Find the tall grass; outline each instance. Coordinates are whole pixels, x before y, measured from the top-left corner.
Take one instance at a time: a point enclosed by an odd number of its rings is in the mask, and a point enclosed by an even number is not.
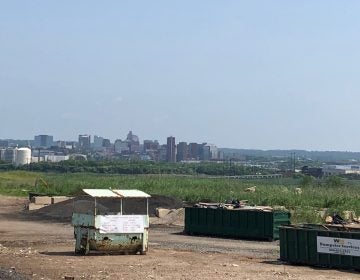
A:
[[[79,193],[82,188],[100,188],[139,189],[151,194],[158,194],[176,197],[187,202],[196,202],[204,199],[219,202],[236,198],[242,200],[247,200],[251,203],[257,205],[284,206],[293,211],[293,222],[316,222],[320,220],[315,212],[315,209],[328,208],[330,212],[341,212],[345,210],[353,210],[360,216],[360,181],[344,181],[341,186],[328,185],[316,183],[304,185],[300,179],[285,178],[281,179],[244,180],[223,178],[212,179],[205,177],[187,177],[163,175],[106,175],[83,173],[38,173],[19,171],[12,172],[0,172],[0,193],[6,195],[26,196],[29,190],[59,195],[73,195]],[[39,182],[37,189],[33,188],[37,177],[43,178],[48,184],[48,188]],[[256,186],[256,192],[245,192],[246,188]],[[295,188],[302,186],[302,194],[296,194]]]

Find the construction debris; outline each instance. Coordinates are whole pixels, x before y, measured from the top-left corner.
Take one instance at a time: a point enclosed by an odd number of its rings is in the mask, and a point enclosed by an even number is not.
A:
[[[232,210],[253,210],[270,212],[274,211],[274,208],[269,206],[257,206],[249,205],[247,200],[240,200],[236,199],[236,200],[227,201],[224,203],[206,203],[200,202],[194,205],[194,207],[199,208],[223,209]]]
[[[358,216],[357,218],[354,211],[344,211],[345,217],[345,219],[344,219],[339,215],[336,213],[335,213],[331,216],[327,216],[325,220],[326,224],[329,225],[340,225],[348,227],[349,226],[360,226],[359,224],[360,222]]]

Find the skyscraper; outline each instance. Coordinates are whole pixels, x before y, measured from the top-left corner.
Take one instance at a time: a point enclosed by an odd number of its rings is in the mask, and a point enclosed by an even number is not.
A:
[[[177,152],[176,157],[178,162],[179,161],[188,160],[188,146],[186,142],[180,142],[177,146]]]
[[[126,141],[127,141],[129,146],[130,152],[131,154],[134,153],[140,152],[140,145],[138,136],[133,134],[132,131],[129,131]]]
[[[170,136],[170,137],[167,138],[167,144],[166,161],[169,162],[176,162],[176,152],[175,137]]]
[[[199,160],[200,154],[199,150],[200,145],[196,143],[189,143],[188,148],[188,155],[189,159],[194,160]]]
[[[89,135],[79,135],[78,142],[80,150],[81,149],[89,149],[91,146],[91,141],[90,141],[91,136]]]
[[[95,149],[100,148],[104,147],[103,146],[103,142],[104,138],[99,136],[95,135],[93,139],[94,143],[93,141],[93,146]]]
[[[34,144],[35,148],[50,148],[53,144],[53,136],[49,135],[39,135],[34,137]]]

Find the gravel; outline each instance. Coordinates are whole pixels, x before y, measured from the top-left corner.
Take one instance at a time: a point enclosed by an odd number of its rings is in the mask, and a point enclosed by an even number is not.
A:
[[[29,278],[15,271],[15,269],[13,268],[5,269],[7,268],[0,267],[0,279],[3,280],[28,280]]]

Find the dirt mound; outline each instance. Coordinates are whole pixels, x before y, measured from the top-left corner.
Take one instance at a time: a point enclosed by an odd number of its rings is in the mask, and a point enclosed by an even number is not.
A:
[[[94,198],[84,196],[50,205],[37,210],[31,211],[30,215],[31,215],[45,219],[55,219],[64,222],[70,222],[73,211],[80,213],[93,213],[94,205]],[[149,200],[149,214],[152,218],[156,213],[156,208],[160,207],[165,208],[179,208],[183,207],[182,201],[176,198],[159,195],[153,195]],[[137,199],[129,199],[123,200],[122,210],[123,208],[123,214],[146,214],[146,199]],[[98,215],[99,214],[104,214],[120,212],[121,207],[120,200],[105,198],[99,198],[96,205]]]
[[[161,218],[156,218],[158,217],[151,218],[151,224],[156,225],[169,225],[180,226],[184,226],[185,213],[185,209],[184,208],[180,208],[178,209],[173,209],[165,216]]]

